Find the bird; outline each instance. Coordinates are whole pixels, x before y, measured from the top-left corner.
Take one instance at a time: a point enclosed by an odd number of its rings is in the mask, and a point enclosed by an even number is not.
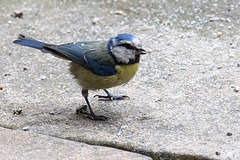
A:
[[[131,80],[137,72],[139,64],[140,59],[140,55],[146,54],[147,52],[142,46],[140,39],[133,35],[128,33],[123,33],[110,38],[108,41],[80,41],[76,42],[57,45],[47,43],[36,40],[30,37],[25,37],[24,35],[20,34],[17,39],[12,42],[19,45],[25,46],[40,50],[44,53],[49,53],[56,57],[70,61],[69,70],[80,86],[82,90],[82,95],[86,102],[86,109],[88,106],[89,112],[86,112],[90,118],[98,121],[107,120],[107,117],[95,114],[92,109],[90,103],[88,99],[88,90],[97,90],[102,89],[106,92],[107,96],[96,95],[98,98],[103,99],[115,100],[124,99],[128,97],[124,95],[120,96],[116,96],[111,94],[107,89],[117,86],[125,84]]]

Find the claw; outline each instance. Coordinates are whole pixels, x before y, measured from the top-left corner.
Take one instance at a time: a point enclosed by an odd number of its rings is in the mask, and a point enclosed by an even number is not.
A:
[[[107,117],[103,116],[99,116],[95,115],[96,116],[91,116],[92,119],[96,121],[103,121],[107,120]]]
[[[123,95],[121,96],[104,96],[100,95],[96,95],[93,97],[97,97],[101,100],[105,100],[103,99],[112,101],[115,100],[122,100],[127,98],[130,99],[130,97],[128,96]]]

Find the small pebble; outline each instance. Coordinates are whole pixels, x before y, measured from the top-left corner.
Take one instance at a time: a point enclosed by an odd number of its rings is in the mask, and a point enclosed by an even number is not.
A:
[[[216,155],[220,155],[222,153],[219,152],[215,152]]]
[[[232,133],[231,132],[227,132],[227,136],[232,136]]]
[[[9,75],[11,74],[8,73],[4,74],[4,76],[11,76]]]
[[[23,70],[28,70],[28,68],[26,67],[24,67]]]
[[[226,20],[226,22],[232,23],[231,22],[231,21],[228,17]]]
[[[55,115],[55,113],[53,112],[49,112],[50,115]]]
[[[236,92],[239,92],[240,91],[240,87],[239,86],[235,86],[234,88],[233,86],[233,90]]]
[[[3,90],[3,88],[4,87],[0,86],[0,90]]]
[[[222,36],[222,32],[218,32],[217,35],[218,37]]]
[[[92,21],[92,24],[95,25],[99,23],[100,22],[100,18],[98,17],[94,17]]]
[[[42,75],[41,78],[41,80],[45,80],[47,77],[44,75]]]
[[[22,113],[22,109],[17,109],[19,110],[13,110],[13,115],[21,115]]]
[[[222,17],[223,18],[220,18],[221,21],[225,21],[226,19]]]
[[[238,62],[237,67],[240,67],[240,63],[239,64]]]
[[[18,18],[22,18],[23,16],[23,12],[15,12],[11,14],[11,17]]]
[[[29,126],[26,126],[21,129],[24,131],[28,131],[29,130]]]
[[[116,11],[115,14],[120,15],[124,14],[123,13],[122,11]]]
[[[209,20],[210,22],[217,21],[220,19],[217,17],[211,17]]]

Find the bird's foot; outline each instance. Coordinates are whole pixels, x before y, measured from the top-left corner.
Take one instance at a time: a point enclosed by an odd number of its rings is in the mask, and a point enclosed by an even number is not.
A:
[[[110,95],[112,96],[107,95],[107,96],[100,95],[96,95],[93,97],[97,97],[101,100],[107,100],[111,101],[116,100],[122,100],[128,98],[126,99],[130,99],[130,97],[128,96],[122,95],[118,96]]]
[[[96,115],[93,115],[89,113],[84,113],[86,118],[93,119],[91,120],[98,121],[106,121],[108,118],[104,116],[98,115],[100,116]]]
[[[111,101],[116,100],[122,100],[127,98],[130,99],[130,97],[124,95],[118,96],[112,95],[108,90],[104,89],[103,89],[107,95],[106,96],[100,95],[96,95],[93,97],[97,97],[101,100],[107,100]]]
[[[77,115],[82,114],[84,114],[86,118],[87,118],[97,121],[103,121],[107,120],[107,117],[103,116],[98,116],[94,114],[89,113],[87,110],[88,106],[86,105],[82,105],[84,106],[80,106],[76,108],[76,113]]]
[[[90,115],[89,119],[90,118],[96,121],[104,121],[108,119],[107,117],[103,116],[99,115],[101,116],[94,115],[93,117],[90,113],[89,117]]]

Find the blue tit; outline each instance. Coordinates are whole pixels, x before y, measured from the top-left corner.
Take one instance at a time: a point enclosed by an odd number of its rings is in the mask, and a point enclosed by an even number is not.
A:
[[[82,89],[82,94],[86,102],[90,112],[88,115],[94,120],[104,120],[108,119],[104,116],[97,116],[93,111],[90,105],[88,98],[88,90],[95,90],[102,89],[106,92],[107,96],[95,95],[100,98],[117,99],[123,99],[128,96],[114,96],[106,90],[106,89],[127,83],[129,81],[133,78],[137,71],[140,59],[140,54],[146,54],[146,51],[142,47],[140,40],[132,34],[120,34],[107,41],[87,41],[70,43],[59,45],[48,44],[43,42],[38,41],[32,38],[19,35],[18,39],[12,42],[15,44],[34,48],[40,50],[45,53],[50,53],[55,56],[64,59],[71,61],[70,66],[70,71]]]

